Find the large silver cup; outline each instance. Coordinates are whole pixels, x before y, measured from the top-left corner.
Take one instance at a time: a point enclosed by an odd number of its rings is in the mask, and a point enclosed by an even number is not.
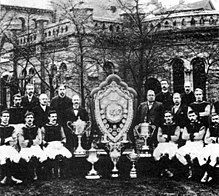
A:
[[[137,126],[135,130],[136,134],[140,137],[144,139],[144,142],[143,147],[142,145],[140,152],[141,150],[141,157],[150,157],[153,155],[150,152],[150,148],[151,148],[148,144],[147,142],[148,138],[152,135],[156,127],[154,125],[150,125],[150,124],[145,122],[143,123],[142,123],[138,125]]]
[[[82,121],[79,117],[78,120],[74,122],[68,121],[67,124],[68,128],[71,129],[74,134],[78,137],[78,145],[74,153],[75,157],[85,157],[86,155],[86,151],[81,145],[81,139],[84,133],[90,128],[91,124],[91,123],[89,120],[88,122]]]
[[[100,179],[100,175],[97,174],[99,173],[95,170],[94,165],[94,163],[98,161],[99,159],[99,155],[97,151],[93,146],[93,144],[90,150],[88,150],[88,154],[87,161],[91,163],[92,164],[92,168],[91,169],[88,173],[88,175],[84,178],[89,179]]]
[[[145,122],[143,123],[141,123],[140,126],[140,131],[137,131],[138,135],[143,138],[144,138],[144,145],[142,146],[142,150],[149,150],[149,146],[147,144],[147,140],[150,135],[150,124]]]

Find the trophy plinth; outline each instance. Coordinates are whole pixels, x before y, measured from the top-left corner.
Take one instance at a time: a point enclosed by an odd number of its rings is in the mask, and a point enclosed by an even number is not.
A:
[[[132,168],[130,172],[130,178],[137,178],[137,174],[135,166],[135,164],[138,160],[140,157],[140,155],[134,152],[134,151],[133,149],[132,153],[131,153],[127,155],[128,159],[132,162]]]
[[[86,122],[81,120],[80,117],[79,117],[77,121],[73,122],[69,121],[67,123],[68,128],[72,130],[73,133],[77,136],[78,140],[78,145],[74,153],[75,157],[85,157],[86,155],[86,150],[84,149],[83,148],[81,144],[81,139],[86,130],[89,129],[91,125],[91,122],[90,121]],[[86,129],[85,128],[86,126]]]
[[[87,161],[91,163],[92,165],[92,166],[91,170],[90,170],[85,178],[88,179],[100,179],[100,175],[97,174],[99,173],[95,170],[94,165],[94,163],[98,161],[99,159],[99,155],[97,151],[93,146],[93,144],[90,150],[88,150],[88,156]]]

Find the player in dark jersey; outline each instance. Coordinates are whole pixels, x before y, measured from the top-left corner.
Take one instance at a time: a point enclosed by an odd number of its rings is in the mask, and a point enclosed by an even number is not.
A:
[[[173,177],[173,174],[169,169],[171,161],[176,154],[178,147],[177,142],[179,138],[180,132],[180,127],[173,122],[173,116],[171,112],[169,111],[165,111],[164,116],[164,120],[165,120],[164,124],[159,127],[158,130],[157,139],[159,143],[158,144],[153,153],[153,155],[156,161],[159,161],[159,166],[160,174],[161,176],[166,175],[169,177]]]
[[[213,114],[212,115],[212,120],[211,127],[208,128],[204,140],[206,145],[205,146],[200,152],[198,157],[199,163],[203,168],[205,172],[203,178],[202,176],[201,182],[209,182],[213,180],[215,172],[214,173],[215,167],[219,167],[219,115],[215,113]]]
[[[186,140],[186,144],[179,148],[176,154],[176,156],[181,163],[188,169],[188,179],[192,178],[192,171],[193,161],[196,157],[197,159],[198,154],[202,149],[204,145],[204,144],[203,140],[206,129],[206,127],[199,121],[198,120],[198,115],[195,111],[191,110],[188,113],[188,117],[190,121],[190,123],[184,127],[182,135],[182,139]]]
[[[22,159],[26,161],[27,168],[28,172],[27,180],[37,180],[38,178],[37,174],[41,166],[40,166],[47,158],[45,152],[41,149],[40,144],[41,146],[42,138],[41,129],[35,125],[34,124],[34,114],[31,112],[27,112],[25,115],[25,124],[21,129],[21,131],[19,135],[19,143],[21,148],[20,153]]]
[[[53,111],[49,111],[48,116],[49,114],[49,121],[42,129],[43,139],[44,151],[48,157],[49,158],[47,166],[47,170],[52,173],[55,177],[61,177],[61,175],[65,171],[60,171],[65,169],[63,168],[66,168],[66,165],[61,163],[67,163],[63,160],[66,158],[68,159],[72,157],[72,156],[71,152],[63,145],[66,143],[66,137],[62,126],[60,126],[57,122],[57,113],[54,109]]]
[[[199,88],[196,88],[194,94],[195,92],[195,95],[196,101],[190,104],[188,108],[188,113],[191,110],[193,110],[198,113],[199,119],[207,128],[209,125],[209,116],[211,112],[214,112],[214,108],[211,108],[211,106],[209,102],[203,100],[203,90]]]
[[[16,132],[14,127],[10,125],[9,126],[9,121],[10,115],[8,111],[2,111],[1,115],[0,134],[0,163],[2,171],[2,175],[3,177],[1,181],[0,182],[1,184],[5,184],[10,181],[14,182],[14,183],[18,184],[22,183],[22,181],[18,179],[17,180],[14,176],[16,172],[17,164],[19,163],[20,159],[20,155],[16,149],[17,143],[17,132]]]

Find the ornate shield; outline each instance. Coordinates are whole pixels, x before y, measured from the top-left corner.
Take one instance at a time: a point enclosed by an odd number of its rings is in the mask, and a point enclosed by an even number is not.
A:
[[[106,134],[109,141],[114,143],[119,142],[122,138],[122,136],[128,132],[132,123],[134,115],[134,103],[137,95],[135,90],[129,87],[128,87],[126,83],[122,82],[119,76],[114,74],[112,74],[107,77],[106,81],[102,82],[99,87],[94,89],[91,93],[91,97],[93,98],[94,106],[94,114],[96,122],[100,130],[104,135]]]

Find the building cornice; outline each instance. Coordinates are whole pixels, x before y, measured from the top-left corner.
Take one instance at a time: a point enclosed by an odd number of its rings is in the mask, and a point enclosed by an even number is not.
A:
[[[16,6],[1,4],[1,9],[11,10],[16,11],[23,11],[30,12],[45,13],[54,13],[54,11],[52,10],[47,9],[35,8],[26,7]]]

